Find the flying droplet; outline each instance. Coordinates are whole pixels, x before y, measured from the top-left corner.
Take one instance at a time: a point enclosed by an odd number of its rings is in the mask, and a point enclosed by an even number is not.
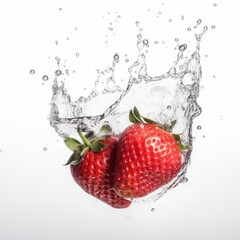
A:
[[[43,151],[47,151],[49,149],[47,147],[43,147]]]
[[[48,81],[48,79],[49,79],[47,75],[44,75],[42,78],[43,81]]]
[[[31,73],[32,75],[35,74],[35,70],[33,69],[31,69],[30,71],[30,75]]]
[[[149,43],[147,39],[144,39],[143,42],[144,45],[148,46],[148,42]]]
[[[182,176],[181,183],[185,183],[188,182],[188,178],[184,176],[183,178]]]
[[[68,74],[70,73],[68,69],[65,70],[66,75],[70,75]]]
[[[160,42],[156,41],[155,40],[154,44],[158,44]]]
[[[197,25],[200,25],[202,22],[202,20],[200,19],[197,20]]]
[[[184,15],[182,15],[181,18],[181,20],[184,20]]]
[[[171,110],[172,108],[169,104],[167,107],[168,110]]]
[[[107,29],[111,30],[109,31],[113,31],[113,28],[111,27]]]
[[[129,59],[125,59],[125,62],[129,62]]]
[[[137,20],[135,24],[138,28],[140,23],[139,22],[139,21],[138,22]]]
[[[55,73],[56,76],[60,76],[62,73],[62,71],[60,70],[56,70]]]
[[[217,7],[217,3],[214,3],[213,6],[216,7]]]
[[[175,38],[175,41],[178,42],[180,40],[177,38]]]
[[[119,62],[119,55],[120,54],[116,53],[115,54],[113,57],[114,61]]]
[[[189,31],[191,31],[191,28],[189,27],[186,29]]]
[[[157,209],[153,208],[152,207],[151,212],[155,212],[155,210]]]
[[[80,54],[78,53],[76,53],[76,57],[79,57]]]
[[[183,52],[184,51],[187,49],[187,44],[183,44],[179,46],[179,51]]]
[[[214,25],[212,25],[211,28],[214,29],[217,27]]]
[[[197,125],[197,129],[200,130],[203,128],[199,125],[198,127]]]

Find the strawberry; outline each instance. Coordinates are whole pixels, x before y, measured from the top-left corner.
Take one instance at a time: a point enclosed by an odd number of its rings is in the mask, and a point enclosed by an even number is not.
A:
[[[84,143],[85,144],[81,144],[78,140],[71,138],[66,138],[64,142],[73,152],[73,153],[66,165],[70,164],[71,172],[74,180],[84,191],[102,201],[115,208],[124,208],[128,207],[132,202],[118,195],[113,187],[114,166],[116,147],[118,140],[116,137],[109,135],[111,129],[108,125],[104,125],[101,129],[99,134],[95,137],[91,137],[91,139],[87,139],[79,129],[78,132],[80,136]]]
[[[136,198],[145,196],[169,182],[178,174],[182,166],[182,160],[181,149],[185,149],[188,147],[181,144],[179,135],[172,134],[165,130],[172,128],[175,122],[169,127],[161,125],[149,119],[142,117],[136,107],[134,107],[133,111],[131,110],[129,115],[130,121],[134,123],[124,130],[119,140],[117,147],[115,173],[114,182],[114,186],[119,195],[130,198]]]

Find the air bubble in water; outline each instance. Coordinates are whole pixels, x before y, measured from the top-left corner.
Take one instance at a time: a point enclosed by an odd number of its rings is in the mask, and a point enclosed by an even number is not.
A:
[[[30,71],[30,75],[31,73],[32,75],[35,74],[35,70],[33,69],[31,69]]]
[[[197,125],[197,129],[200,130],[203,128],[199,125],[198,127]]]
[[[60,70],[56,70],[55,73],[56,76],[60,76],[62,73],[62,71]]]
[[[49,79],[47,75],[44,75],[42,78],[43,81],[48,81],[48,79]]]
[[[187,44],[183,44],[179,46],[179,51],[183,52],[184,51],[187,49]]]

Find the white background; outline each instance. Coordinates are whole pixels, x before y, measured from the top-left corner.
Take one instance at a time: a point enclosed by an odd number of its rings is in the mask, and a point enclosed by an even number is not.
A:
[[[151,240],[160,239],[196,239],[228,239],[235,240],[240,239],[239,206],[240,197],[238,176],[240,167],[239,146],[239,52],[239,14],[240,6],[238,0],[193,1],[187,0],[149,1],[50,1],[11,0],[0,3],[0,171],[0,239],[5,240],[55,239],[114,240],[127,239]],[[55,68],[55,55],[64,59],[68,58],[68,67],[81,73],[81,79],[91,79],[95,73],[91,68],[94,64],[106,66],[116,51],[121,51],[125,43],[132,46],[126,52],[131,56],[130,49],[134,49],[136,34],[133,30],[135,21],[139,20],[143,25],[146,36],[154,36],[160,41],[162,37],[169,45],[174,44],[174,37],[193,40],[193,34],[185,32],[188,26],[193,27],[200,17],[203,21],[201,27],[207,25],[210,29],[203,38],[201,48],[203,74],[199,102],[204,112],[195,120],[193,128],[195,138],[191,164],[187,176],[189,181],[170,191],[157,202],[133,204],[130,208],[122,210],[113,209],[83,192],[72,180],[68,167],[62,166],[70,155],[62,141],[50,126],[47,118],[50,107],[52,79]],[[123,25],[114,25],[115,39],[108,28],[115,12],[120,14]],[[109,47],[105,47],[106,33],[111,37]],[[164,59],[159,56],[159,69],[164,68]],[[41,77],[46,74],[51,78],[43,84]],[[82,80],[81,85],[92,88],[87,81]],[[175,53],[169,46],[169,54],[175,59]],[[156,14],[160,10],[161,14],[156,25]],[[82,56],[78,59],[74,58],[77,51]],[[122,35],[126,36],[121,42],[117,37]],[[28,74],[31,69],[35,69],[35,75]],[[216,25],[216,29],[212,30],[211,25]],[[202,130],[197,130],[198,125],[202,126]],[[57,39],[60,45],[54,44]]]

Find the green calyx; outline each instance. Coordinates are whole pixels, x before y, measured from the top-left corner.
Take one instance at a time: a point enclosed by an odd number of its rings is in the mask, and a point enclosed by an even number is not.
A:
[[[172,121],[171,124],[171,125],[164,124],[164,125],[161,124],[148,118],[141,116],[139,111],[135,106],[129,113],[129,118],[130,122],[135,123],[151,124],[155,124],[162,129],[168,132],[173,136],[176,141],[178,145],[181,150],[185,150],[189,149],[189,146],[187,145],[182,144],[181,139],[179,134],[174,134],[173,135],[172,130],[176,123],[176,120]]]
[[[65,138],[64,142],[65,144],[73,153],[70,157],[68,161],[65,165],[77,165],[83,158],[86,153],[90,150],[91,150],[96,153],[101,151],[107,147],[107,145],[102,143],[100,140],[103,140],[111,135],[112,130],[110,126],[108,124],[104,124],[101,128],[99,132],[96,136],[91,137],[91,139],[89,139],[82,133],[80,129],[77,130],[80,137],[83,143],[82,143],[75,139],[70,137]]]

